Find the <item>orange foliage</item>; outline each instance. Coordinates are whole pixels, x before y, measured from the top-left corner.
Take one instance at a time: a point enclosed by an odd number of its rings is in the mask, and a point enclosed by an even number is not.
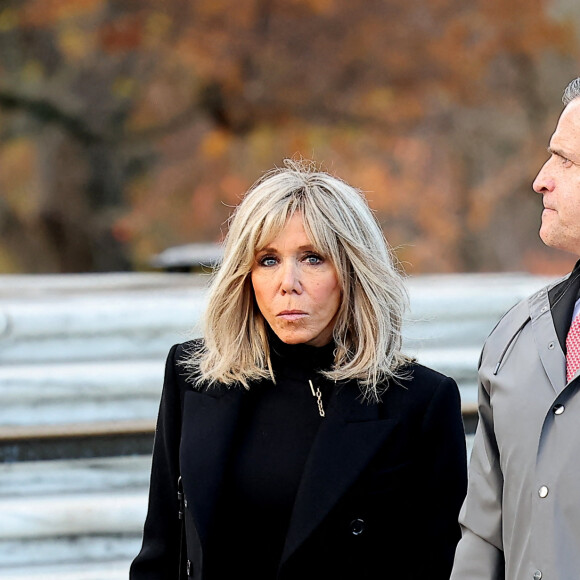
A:
[[[22,25],[43,28],[49,28],[56,25],[66,20],[77,20],[106,8],[107,0],[24,0],[19,7],[19,12]]]
[[[100,42],[103,49],[106,52],[112,53],[129,51],[138,49],[141,45],[143,41],[144,14],[140,13],[124,15],[112,21],[105,22],[101,27],[99,31]]]
[[[219,239],[232,205],[262,172],[294,155],[313,158],[365,191],[391,242],[412,271],[482,270],[531,267],[524,238],[506,248],[511,233],[498,230],[502,212],[510,211],[516,194],[529,215],[534,215],[533,196],[526,197],[559,105],[554,83],[563,85],[575,71],[574,59],[578,58],[574,24],[554,21],[542,0],[293,0],[273,2],[258,0],[163,0],[22,0],[0,12],[0,41],[11,42],[13,61],[4,62],[0,89],[21,97],[21,105],[11,104],[3,125],[10,128],[0,139],[0,167],[8,161],[21,175],[13,179],[31,207],[42,196],[52,220],[57,198],[66,183],[76,194],[76,215],[85,215],[87,236],[110,234],[137,266],[170,244]],[[74,151],[75,178],[41,171],[31,160],[32,150],[50,161],[54,127],[70,142],[61,151]],[[17,208],[5,186],[0,195]],[[548,57],[562,69],[557,73],[547,63]],[[27,181],[22,166],[35,175]],[[67,210],[61,199],[57,211]]]

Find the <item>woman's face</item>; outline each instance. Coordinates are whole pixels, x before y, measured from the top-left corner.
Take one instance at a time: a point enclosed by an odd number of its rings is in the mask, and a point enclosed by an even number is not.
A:
[[[331,341],[334,326],[341,299],[341,293],[335,267],[315,250],[305,231],[301,214],[296,213],[286,224],[278,236],[257,251],[251,273],[251,280],[257,304],[263,316],[280,340],[288,344],[306,344],[314,346],[323,346]]]

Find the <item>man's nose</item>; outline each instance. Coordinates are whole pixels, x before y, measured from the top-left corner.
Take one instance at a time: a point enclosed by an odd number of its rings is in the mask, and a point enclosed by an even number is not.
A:
[[[534,181],[532,186],[534,191],[541,194],[553,191],[555,186],[555,181],[549,172],[548,165],[550,161],[549,159],[543,166],[540,170]]]

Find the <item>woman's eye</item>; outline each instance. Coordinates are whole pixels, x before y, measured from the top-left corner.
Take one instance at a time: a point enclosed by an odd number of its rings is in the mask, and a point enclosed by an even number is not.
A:
[[[322,263],[324,261],[322,257],[316,254],[308,254],[304,259],[307,263],[315,265],[318,264]]]
[[[568,159],[563,157],[562,160],[562,165],[566,168],[572,167],[573,163],[572,161]]]
[[[274,266],[277,262],[275,258],[271,256],[264,256],[259,260],[259,264],[262,266],[268,267],[270,266]]]

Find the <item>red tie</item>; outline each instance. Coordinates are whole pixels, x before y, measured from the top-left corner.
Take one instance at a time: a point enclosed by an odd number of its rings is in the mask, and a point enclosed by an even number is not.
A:
[[[566,343],[567,352],[566,359],[567,381],[568,382],[573,378],[580,367],[580,315],[577,315],[571,325],[567,336]]]

